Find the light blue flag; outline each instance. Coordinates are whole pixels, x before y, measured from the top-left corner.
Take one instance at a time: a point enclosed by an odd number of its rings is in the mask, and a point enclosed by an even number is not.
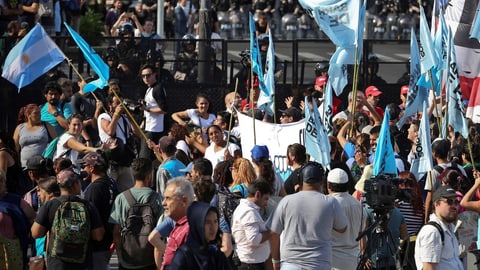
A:
[[[322,1],[314,0],[298,0],[304,9],[309,11],[311,16],[313,17],[321,29],[337,47],[336,51],[330,59],[330,65],[328,73],[333,88],[336,94],[340,95],[348,82],[347,65],[352,65],[361,58],[361,49],[357,55],[355,53],[356,47],[361,42],[363,42],[363,30],[364,20],[360,19],[365,16],[365,6],[361,0],[326,0]],[[355,56],[358,56],[356,61]]]
[[[305,97],[305,145],[306,151],[314,161],[316,161],[322,164],[324,168],[330,168],[330,152],[331,148],[325,128],[320,120],[318,110],[315,105],[311,109],[308,103],[308,97]]]
[[[410,170],[416,177],[416,179],[421,179],[425,174],[433,169],[433,160],[431,147],[430,124],[427,111],[428,109],[428,105],[427,101],[424,101],[422,106],[423,110],[422,117],[420,123],[416,145],[414,157]]]
[[[260,51],[258,41],[256,35],[256,29],[255,24],[252,13],[249,13],[250,38],[250,48],[251,64],[252,70],[258,77],[260,84],[263,82],[263,70]]]
[[[332,120],[333,118],[333,93],[330,81],[327,81],[327,83],[324,91],[323,102],[323,112],[319,112],[322,114],[322,119],[327,135],[332,136],[333,136],[333,124]]]
[[[28,85],[51,69],[58,65],[66,59],[65,55],[51,39],[40,24],[37,23],[20,41],[20,42],[11,49],[4,62],[2,76],[9,81],[17,86],[19,91],[23,87]]]
[[[437,61],[438,57],[434,47],[431,35],[426,17],[422,6],[420,6],[420,46],[419,48],[420,54],[421,74],[426,73],[431,70],[432,67],[437,66]]]
[[[474,38],[480,41],[480,17],[479,13],[480,7],[480,2],[477,8],[476,14],[470,31],[470,38]],[[480,229],[480,226],[479,227]]]
[[[266,58],[266,72],[264,76],[264,89],[261,88],[261,91],[257,103],[258,108],[265,111],[269,115],[274,115],[275,108],[274,107],[275,83],[275,62],[274,45],[271,32],[269,32],[269,45]]]
[[[425,87],[416,85],[421,75],[420,61],[420,57],[418,45],[414,29],[412,27],[411,33],[410,52],[411,50],[410,69],[410,76],[409,87],[404,114],[401,119],[397,122],[397,126],[400,130],[401,128],[408,117],[414,115],[418,112],[422,105],[424,100],[428,102],[428,91]]]
[[[448,27],[445,20],[444,14],[445,13],[441,10],[439,14],[439,20],[438,27],[435,34],[433,42],[438,57],[437,68],[438,71],[442,71],[448,69],[447,52],[448,41],[447,43],[448,35]]]
[[[449,28],[448,35],[448,50],[449,68],[446,89],[446,95],[448,102],[448,122],[456,132],[459,132],[464,138],[468,138],[468,125],[465,114],[465,109],[463,104],[462,95],[462,90],[460,86],[460,82],[458,74],[458,67],[456,61],[455,48],[451,30]]]
[[[393,175],[397,176],[397,171],[395,157],[391,140],[389,123],[390,119],[390,114],[388,108],[385,112],[381,128],[377,142],[377,147],[373,164],[373,176],[377,176],[383,174]]]
[[[98,76],[98,79],[87,84],[85,86],[83,90],[85,92],[92,92],[97,89],[102,89],[108,85],[109,75],[109,67],[103,60],[87,42],[76,32],[65,22],[64,24],[67,29],[74,40],[82,52],[86,60]]]

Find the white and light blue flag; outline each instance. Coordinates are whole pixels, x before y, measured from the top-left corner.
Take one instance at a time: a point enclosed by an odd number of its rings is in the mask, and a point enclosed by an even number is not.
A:
[[[448,102],[448,122],[456,132],[459,132],[464,138],[468,138],[468,125],[465,114],[465,109],[463,104],[462,95],[462,90],[460,86],[460,82],[458,74],[458,66],[456,62],[455,48],[451,30],[448,30],[448,51],[449,69],[446,87],[446,94]]]
[[[274,115],[275,108],[274,107],[275,83],[275,56],[274,45],[271,32],[270,30],[269,35],[269,46],[267,51],[266,62],[266,71],[264,75],[264,89],[261,88],[261,91],[257,103],[258,108],[264,111],[269,115]]]
[[[423,110],[422,117],[420,123],[416,145],[415,151],[410,170],[416,177],[416,179],[420,179],[425,174],[433,169],[433,160],[431,147],[432,141],[431,143],[430,128],[430,123],[427,111],[428,109],[428,104],[426,100],[422,104]]]
[[[308,97],[305,97],[305,146],[307,154],[311,156],[313,160],[318,162],[322,164],[324,168],[330,168],[330,152],[331,148],[325,128],[320,120],[318,110],[314,102],[311,107],[308,102]]]
[[[19,89],[28,85],[54,67],[63,62],[66,58],[62,51],[48,35],[40,24],[37,23],[11,50],[7,56],[3,66],[3,72],[1,76],[17,86]]]
[[[363,1],[359,0],[298,0],[303,7],[315,20],[321,29],[337,47],[337,48],[330,60],[330,66],[328,72],[332,86],[336,94],[340,95],[348,82],[347,65],[352,65],[361,58],[361,45],[363,42],[363,34],[365,10],[365,5]],[[356,52],[357,47],[360,49]]]

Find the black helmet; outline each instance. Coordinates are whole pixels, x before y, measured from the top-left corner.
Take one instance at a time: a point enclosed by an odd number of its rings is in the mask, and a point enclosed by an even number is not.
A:
[[[320,163],[314,162],[307,162],[307,163],[303,165],[300,172],[300,176],[302,181],[302,183],[313,184],[314,184],[318,183],[322,181],[324,176],[324,170]]]
[[[316,62],[314,69],[316,77],[321,76],[323,72],[328,72],[329,67],[329,63],[327,62],[318,62],[317,64]]]
[[[188,45],[195,45],[195,40],[196,40],[194,35],[191,34],[187,34],[183,36],[182,39],[181,43],[183,48],[184,48]]]
[[[259,46],[268,45],[269,43],[269,35],[265,34],[262,34],[258,36],[258,42]]]
[[[107,60],[110,58],[118,59],[119,58],[118,51],[115,47],[109,47],[105,50],[104,55],[104,59]]]
[[[153,50],[148,50],[146,57],[147,62],[151,64],[156,64],[154,63],[159,62],[161,67],[163,68],[164,63],[164,61],[165,63],[163,54],[160,50],[156,50],[152,51]]]
[[[122,36],[126,34],[132,33],[133,35],[134,31],[134,28],[132,24],[130,23],[124,23],[120,25],[119,30],[119,35]]]

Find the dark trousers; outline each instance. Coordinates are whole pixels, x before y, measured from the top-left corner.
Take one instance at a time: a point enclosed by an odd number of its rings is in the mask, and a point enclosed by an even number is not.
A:
[[[240,266],[238,266],[237,270],[263,270],[265,269],[265,265],[264,263],[260,263],[250,264],[244,263],[242,262]]]
[[[142,137],[141,140],[140,150],[139,154],[139,158],[145,158],[151,160],[155,160],[156,158],[152,150],[148,148],[145,138]],[[158,144],[159,139],[163,136],[168,134],[166,131],[162,132],[151,132],[145,131],[145,135],[150,139],[156,144]]]

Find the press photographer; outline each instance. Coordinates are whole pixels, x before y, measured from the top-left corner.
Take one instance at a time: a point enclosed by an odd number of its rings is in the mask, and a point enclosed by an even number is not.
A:
[[[110,152],[108,156],[111,164],[108,173],[111,177],[117,181],[118,188],[120,192],[132,187],[134,184],[134,178],[130,166],[132,161],[136,156],[136,147],[133,133],[139,137],[141,136],[140,131],[133,126],[126,115],[122,103],[122,98],[118,93],[118,97],[112,93],[107,97],[109,112],[107,113],[102,113],[98,118],[99,135],[102,142],[107,141],[112,138],[116,138],[118,147],[115,150]]]

